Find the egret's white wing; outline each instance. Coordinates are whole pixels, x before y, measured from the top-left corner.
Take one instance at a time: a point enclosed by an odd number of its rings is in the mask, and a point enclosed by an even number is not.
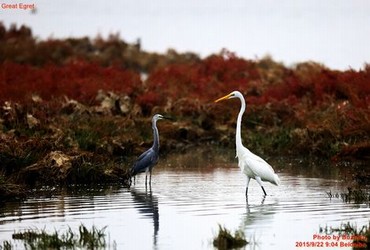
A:
[[[278,183],[277,177],[272,167],[264,160],[260,157],[254,154],[248,150],[244,152],[240,157],[239,155],[239,160],[242,167],[243,172],[249,176],[249,177],[254,178],[258,176],[264,181],[268,181],[275,184],[279,184]]]

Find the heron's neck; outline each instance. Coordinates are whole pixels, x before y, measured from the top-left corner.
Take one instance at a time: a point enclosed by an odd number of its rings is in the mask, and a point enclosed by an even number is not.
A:
[[[242,147],[243,147],[241,136],[241,126],[242,118],[243,114],[245,111],[246,106],[245,101],[243,97],[240,97],[241,103],[241,107],[238,115],[236,129],[236,146],[237,150]]]
[[[159,135],[158,130],[156,126],[156,121],[154,121],[152,122],[153,136],[153,146],[154,150],[159,150]]]

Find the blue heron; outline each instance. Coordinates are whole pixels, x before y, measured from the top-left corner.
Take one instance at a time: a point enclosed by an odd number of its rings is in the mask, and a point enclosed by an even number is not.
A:
[[[159,114],[155,114],[152,119],[153,139],[153,143],[152,147],[148,149],[148,150],[141,154],[133,165],[131,169],[131,176],[133,176],[135,181],[135,175],[145,172],[146,176],[145,177],[145,184],[147,184],[147,179],[148,171],[150,175],[149,178],[149,184],[151,184],[151,182],[152,168],[157,164],[159,157],[159,135],[158,130],[156,124],[158,120],[165,119],[170,119],[170,118],[163,116]]]
[[[234,91],[229,94],[216,100],[215,103],[223,100],[235,98],[239,98],[241,102],[241,107],[238,115],[236,129],[236,156],[238,159],[238,164],[242,172],[246,175],[247,179],[246,186],[246,198],[248,195],[248,186],[251,178],[255,179],[261,187],[265,196],[266,196],[266,192],[262,184],[262,181],[267,181],[278,186],[280,182],[279,178],[270,165],[260,157],[256,155],[249,150],[243,146],[241,138],[241,127],[242,117],[245,110],[246,106],[245,100],[242,94],[238,91]]]

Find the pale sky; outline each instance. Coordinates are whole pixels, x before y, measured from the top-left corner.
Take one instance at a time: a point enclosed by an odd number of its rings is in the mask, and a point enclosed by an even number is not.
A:
[[[110,33],[119,33],[121,38],[128,42],[135,42],[137,38],[141,39],[143,50],[163,52],[170,48],[183,52],[188,51],[204,56],[219,52],[223,47],[247,59],[261,58],[266,55],[271,55],[273,59],[290,66],[296,63],[311,60],[325,65],[333,69],[362,69],[365,62],[370,63],[370,0],[260,0],[256,1],[242,0],[227,1],[223,0],[189,0],[185,1],[173,0],[137,0],[133,1],[73,0],[27,0],[27,3],[34,3],[38,11],[34,15],[29,11],[4,9],[0,7],[0,20],[8,27],[11,23],[24,24],[32,27],[33,34],[43,39],[50,37],[57,38],[89,36],[93,38],[100,33],[104,38]],[[12,4],[15,0],[9,0]]]

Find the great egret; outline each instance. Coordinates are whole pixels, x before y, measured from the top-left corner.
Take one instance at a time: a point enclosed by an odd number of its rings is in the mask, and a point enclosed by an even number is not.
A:
[[[235,98],[239,98],[241,102],[241,107],[238,115],[236,129],[236,156],[238,159],[238,164],[242,172],[246,175],[247,179],[246,184],[246,196],[248,196],[248,186],[251,178],[255,179],[261,187],[266,197],[266,192],[262,184],[262,181],[267,181],[275,185],[279,185],[280,181],[278,176],[275,173],[272,167],[264,160],[260,157],[256,155],[249,150],[243,146],[241,136],[241,127],[242,117],[245,110],[246,106],[245,100],[242,94],[238,91],[234,91],[229,94],[214,101],[218,102],[223,100]]]
[[[152,168],[157,164],[159,157],[159,135],[158,130],[156,124],[158,120],[165,119],[170,119],[159,114],[155,114],[152,119],[153,139],[153,143],[152,147],[140,155],[134,164],[131,169],[131,176],[135,177],[137,174],[145,172],[146,176],[145,177],[145,184],[147,184],[147,177],[148,171],[150,175],[149,180],[149,184],[151,184],[151,182]]]

